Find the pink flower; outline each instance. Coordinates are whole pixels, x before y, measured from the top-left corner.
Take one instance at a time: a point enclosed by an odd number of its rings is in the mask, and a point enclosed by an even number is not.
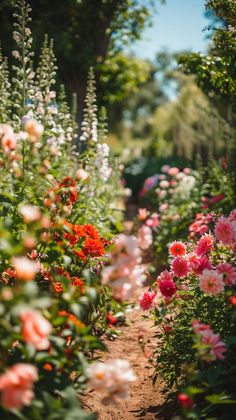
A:
[[[179,173],[179,169],[176,167],[171,167],[168,171],[168,175],[170,176],[174,176]]]
[[[206,256],[199,257],[195,254],[193,253],[191,253],[187,255],[189,263],[189,266],[190,268],[194,273],[199,275],[202,274],[203,270],[208,269],[212,269],[212,265],[211,263]]]
[[[33,386],[33,382],[38,381],[38,376],[36,368],[33,365],[21,363],[18,363],[9,368],[8,371],[0,376],[0,382],[1,400],[2,404],[6,409],[11,410],[16,409],[20,409],[24,406],[30,405],[34,397]]]
[[[202,358],[205,360],[209,362],[219,359],[219,360],[223,360],[224,359],[224,355],[223,354],[226,350],[226,346],[224,342],[220,339],[220,335],[218,334],[214,334],[213,330],[207,330],[209,331],[205,332],[202,338],[202,342],[210,347],[209,355],[205,354]]]
[[[234,211],[233,209],[229,215],[228,219],[232,222],[236,222],[236,209],[234,209]]]
[[[28,223],[39,220],[41,218],[41,214],[40,209],[36,206],[30,205],[24,204],[26,205],[21,205],[19,211],[22,216],[25,223]]]
[[[165,173],[167,173],[169,171],[170,167],[169,165],[164,165],[161,167],[161,171]]]
[[[159,206],[159,211],[162,212],[163,212],[168,209],[169,206],[168,203],[164,203]]]
[[[180,256],[177,257],[173,259],[171,266],[171,271],[173,272],[174,276],[181,278],[186,277],[189,272],[189,270],[188,261],[184,258]]]
[[[172,298],[173,296],[176,292],[176,286],[170,273],[166,270],[162,272],[158,278],[158,286],[162,295],[166,298]]]
[[[233,245],[235,238],[235,229],[233,223],[228,219],[224,217],[220,217],[222,218],[219,218],[215,226],[215,235],[217,239],[225,245]]]
[[[9,133],[11,132],[7,133],[3,136],[1,141],[2,147],[4,152],[8,154],[9,153],[13,150],[16,149],[16,139],[14,133]]]
[[[196,319],[192,321],[192,326],[195,333],[198,334],[202,335],[205,331],[209,331],[211,329],[210,325],[206,324],[200,322],[200,321]]]
[[[146,208],[139,208],[138,211],[138,220],[141,221],[147,220],[145,219],[148,217],[150,213]]]
[[[161,180],[159,184],[160,188],[161,188],[165,189],[169,187],[170,184],[169,183],[167,180],[162,180],[162,182]]]
[[[157,213],[153,213],[150,218],[147,219],[145,224],[150,227],[154,228],[158,226],[159,222],[159,218]]]
[[[209,234],[205,234],[204,236],[200,238],[196,245],[195,249],[195,253],[199,256],[202,256],[208,253],[212,249],[214,240],[213,236]]]
[[[145,225],[143,225],[138,231],[138,242],[141,249],[144,250],[148,249],[151,245],[153,240],[151,228]]]
[[[226,351],[226,346],[224,342],[221,339],[219,334],[215,334],[209,325],[207,324],[202,323],[198,320],[193,320],[192,325],[193,329],[195,333],[200,335],[201,337],[201,342],[209,347],[203,351],[203,354],[201,351],[201,358],[206,361],[211,362],[217,359],[221,359],[220,360],[224,359],[223,353]]]
[[[15,269],[16,277],[17,279],[25,281],[29,281],[34,279],[36,274],[39,270],[39,266],[37,262],[33,261],[26,257],[16,257],[14,258],[13,259],[13,265]]]
[[[31,142],[33,143],[37,141],[42,135],[44,131],[44,127],[34,119],[30,118],[25,118],[24,122],[23,120],[24,128],[24,129],[27,133]]]
[[[186,247],[184,243],[180,241],[175,241],[171,243],[169,247],[169,252],[172,256],[176,257],[179,256],[183,256],[186,252]]]
[[[217,269],[218,273],[223,274],[223,280],[226,285],[235,285],[236,281],[236,268],[230,264],[228,263],[222,263],[218,265],[217,264],[216,271]]]
[[[224,289],[223,274],[218,273],[217,271],[211,270],[204,270],[202,274],[200,276],[199,286],[201,291],[208,294],[212,295],[216,295],[222,292],[223,292]]]
[[[142,293],[138,300],[141,308],[144,310],[148,310],[153,306],[154,300],[156,296],[156,292],[152,291],[146,291]]]
[[[47,350],[50,345],[48,338],[52,328],[51,325],[38,311],[34,311],[29,309],[22,312],[20,317],[22,322],[22,334],[24,341],[28,343],[33,345],[37,350]]]

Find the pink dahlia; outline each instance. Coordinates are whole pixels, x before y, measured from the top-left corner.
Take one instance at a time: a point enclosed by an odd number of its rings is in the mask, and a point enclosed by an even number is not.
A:
[[[219,359],[219,360],[223,360],[224,358],[223,352],[224,354],[226,350],[226,346],[225,344],[221,339],[219,334],[215,334],[212,330],[209,330],[203,334],[202,337],[202,343],[203,343],[209,346],[209,354],[204,354],[203,359],[209,362]]]
[[[200,276],[199,286],[201,291],[208,294],[212,295],[216,295],[222,292],[223,292],[224,288],[223,275],[214,270],[204,270],[202,274]]]
[[[204,334],[205,331],[209,331],[211,329],[209,325],[207,324],[201,323],[199,320],[195,319],[192,322],[192,327],[195,333],[196,334],[200,334],[200,335]]]
[[[201,237],[197,243],[195,248],[195,252],[198,256],[202,256],[206,254],[211,250],[213,246],[214,240],[213,236],[210,234],[205,234],[205,235]]]
[[[231,222],[228,218],[222,217],[220,218],[219,218],[215,226],[215,235],[217,239],[225,245],[233,245],[235,238],[235,228],[233,222]]]
[[[174,282],[170,273],[166,270],[163,272],[162,272],[158,278],[158,286],[162,295],[166,298],[171,298],[176,292],[176,286]]]
[[[203,257],[199,257],[195,254],[193,253],[191,253],[187,255],[190,269],[196,274],[202,274],[203,270],[210,270],[212,269],[212,265],[211,263],[205,255]]]
[[[171,243],[169,247],[169,252],[172,256],[177,257],[177,256],[181,256],[185,255],[186,251],[186,247],[184,243],[180,241],[175,241]]]
[[[234,209],[234,211],[233,209],[229,215],[229,218],[227,218],[231,221],[236,222],[236,209]]]
[[[140,296],[138,300],[141,308],[144,310],[148,310],[153,306],[154,300],[156,296],[156,292],[152,291],[144,291]]]
[[[173,272],[174,276],[181,278],[186,277],[189,272],[189,270],[188,261],[184,258],[180,256],[177,257],[173,259],[171,266],[171,271]]]
[[[221,263],[216,267],[216,271],[217,269],[218,273],[223,274],[223,280],[226,285],[234,285],[236,282],[236,268],[230,264],[228,263]]]

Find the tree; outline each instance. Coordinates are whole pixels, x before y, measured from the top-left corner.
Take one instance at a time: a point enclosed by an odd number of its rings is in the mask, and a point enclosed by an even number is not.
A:
[[[78,98],[78,109],[80,115],[84,99],[87,74],[90,66],[94,66],[97,79],[99,80],[102,66],[109,52],[109,60],[117,60],[117,54],[120,54],[125,44],[139,38],[143,29],[150,23],[153,10],[153,0],[144,1],[140,0],[69,0],[65,1],[57,0],[27,0],[32,8],[34,47],[38,55],[45,34],[54,39],[55,52],[58,62],[60,82],[64,82],[70,94],[76,91]],[[13,44],[10,37],[10,28],[12,21],[12,5],[16,0],[3,0],[0,5],[1,24],[0,29],[0,39],[4,47],[4,52],[9,55],[13,48]],[[123,87],[123,81],[119,82],[119,77],[116,77],[116,91],[113,92],[113,96],[117,94],[117,99],[119,100],[120,91]],[[126,68],[123,64],[122,71],[129,71],[128,59]],[[104,95],[103,87],[99,84],[99,92]]]

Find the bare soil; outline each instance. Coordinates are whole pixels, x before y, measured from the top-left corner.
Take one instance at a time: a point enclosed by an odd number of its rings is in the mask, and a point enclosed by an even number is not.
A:
[[[123,358],[129,361],[138,378],[135,382],[130,385],[130,396],[125,400],[120,399],[118,403],[106,406],[102,405],[101,400],[106,396],[101,392],[90,390],[83,400],[84,410],[98,412],[98,420],[128,420],[139,419],[152,420],[156,419],[163,420],[171,420],[173,413],[173,406],[168,405],[162,392],[163,388],[163,384],[159,380],[154,386],[152,383],[152,376],[154,368],[149,359],[155,344],[154,331],[151,321],[142,318],[142,311],[138,308],[134,308],[127,316],[127,326],[121,327],[122,333],[115,341],[105,341],[108,349],[108,354],[105,354],[104,359],[114,358]]]

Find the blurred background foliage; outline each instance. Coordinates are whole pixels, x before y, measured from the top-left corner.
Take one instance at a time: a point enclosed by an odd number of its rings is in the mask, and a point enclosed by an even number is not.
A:
[[[166,161],[183,165],[190,162],[194,167],[200,162],[206,164],[209,160],[224,157],[229,165],[235,166],[236,156],[235,144],[236,100],[236,22],[236,4],[234,0],[206,0],[206,13],[209,19],[209,26],[206,34],[209,38],[209,50],[207,55],[183,51],[172,53],[165,50],[159,51],[153,61],[143,60],[128,53],[128,46],[142,37],[143,32],[151,23],[159,4],[166,1],[140,0],[36,0],[28,0],[32,7],[34,47],[38,56],[45,32],[53,39],[59,70],[59,81],[65,84],[68,98],[76,91],[78,108],[77,119],[81,122],[87,74],[90,65],[94,65],[97,83],[99,105],[104,105],[107,110],[110,132],[108,141],[115,153],[121,153],[124,161],[129,162],[128,173],[133,172],[135,177],[142,172],[142,178],[156,173],[161,163]],[[0,29],[0,39],[4,48],[2,52],[10,57],[13,46],[10,28],[12,24],[12,5],[16,0],[1,0],[0,5],[1,24]]]

